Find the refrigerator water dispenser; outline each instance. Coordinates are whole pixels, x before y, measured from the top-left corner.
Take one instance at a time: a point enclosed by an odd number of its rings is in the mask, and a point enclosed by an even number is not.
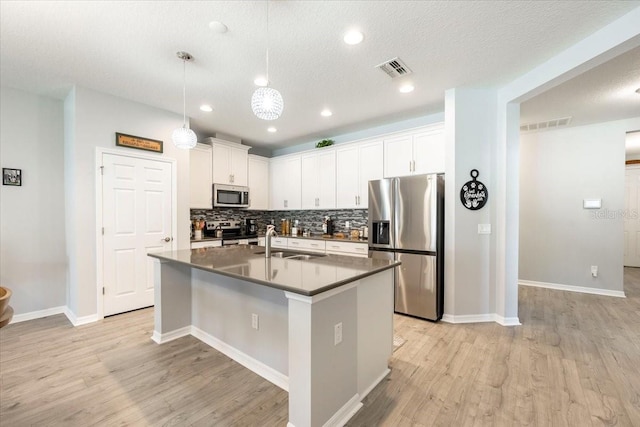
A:
[[[372,238],[372,244],[389,245],[390,243],[390,221],[373,221],[372,224],[373,229]]]

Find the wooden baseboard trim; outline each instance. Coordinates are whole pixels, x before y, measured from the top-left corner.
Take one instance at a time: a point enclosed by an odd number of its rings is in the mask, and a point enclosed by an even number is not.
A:
[[[387,368],[377,379],[372,382],[372,384],[367,387],[360,396],[360,400],[362,401],[373,389],[374,388],[391,372],[391,370]]]
[[[191,334],[191,326],[187,326],[179,329],[162,334],[154,330],[151,339],[158,344],[163,344],[174,340]]]
[[[75,327],[95,322],[99,320],[97,313],[92,315],[77,317],[68,307],[64,307],[64,313],[72,324]]]
[[[523,280],[519,280],[519,285],[543,288],[564,291],[584,293],[605,296],[617,297],[622,298],[626,298],[624,291],[618,291],[599,288],[594,288],[577,286],[561,284],[542,282]]]
[[[288,392],[289,380],[287,376],[228,344],[198,328],[191,325],[191,335],[208,345],[224,354],[282,389]]]
[[[14,314],[14,315],[10,323],[12,324],[46,317],[59,314],[66,314],[65,310],[68,308],[65,306],[59,306],[47,309],[34,311],[20,314]]]
[[[336,426],[340,427],[345,425],[358,411],[363,405],[361,402],[361,398],[357,392],[353,397],[346,402],[331,418],[324,423],[323,427],[331,427]]]
[[[512,317],[506,318],[495,313],[486,313],[488,314],[466,315],[454,315],[444,314],[442,318],[443,322],[455,324],[476,323],[491,322],[495,322],[503,326],[516,326],[521,325],[518,317]]]

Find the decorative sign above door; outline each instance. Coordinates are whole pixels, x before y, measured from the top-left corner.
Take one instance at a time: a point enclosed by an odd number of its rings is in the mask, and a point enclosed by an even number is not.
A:
[[[460,198],[464,207],[471,210],[479,210],[485,205],[488,199],[488,190],[484,184],[476,179],[479,175],[478,170],[472,169],[470,173],[472,180],[465,183],[460,192]]]
[[[160,153],[163,153],[163,141],[156,140],[140,137],[120,133],[116,133],[116,146],[120,146],[124,147],[133,148],[149,151]]]

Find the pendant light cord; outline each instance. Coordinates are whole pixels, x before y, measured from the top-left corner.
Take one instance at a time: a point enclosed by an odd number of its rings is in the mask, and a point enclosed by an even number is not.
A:
[[[183,58],[183,128],[186,128],[186,59]]]
[[[267,0],[267,21],[266,19],[267,25],[267,40],[266,61],[266,70],[267,88],[270,84],[269,79],[269,13],[270,5],[269,0]]]

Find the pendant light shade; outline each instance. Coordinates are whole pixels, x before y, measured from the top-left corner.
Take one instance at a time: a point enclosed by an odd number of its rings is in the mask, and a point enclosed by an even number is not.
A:
[[[275,89],[268,87],[263,87],[256,89],[251,100],[252,110],[257,117],[264,120],[274,120],[280,117],[283,111],[283,99],[280,93]]]
[[[188,52],[176,52],[178,57],[183,60],[183,126],[174,130],[172,134],[172,141],[177,148],[186,149],[191,149],[195,147],[197,142],[197,135],[186,125],[186,62],[192,60],[193,58]]]
[[[269,87],[269,5],[269,1],[267,0],[267,40],[266,63],[266,74],[267,86],[256,89],[251,99],[251,105],[253,113],[259,118],[263,120],[274,120],[279,118],[283,112],[284,104],[282,96],[278,90]]]
[[[195,147],[197,143],[197,137],[195,133],[184,125],[183,127],[175,129],[172,134],[172,140],[175,146],[182,149],[191,149]]]

